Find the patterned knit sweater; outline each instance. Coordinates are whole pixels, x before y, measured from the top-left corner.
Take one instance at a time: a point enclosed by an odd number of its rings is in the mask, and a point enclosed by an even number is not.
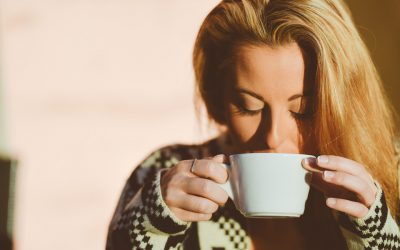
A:
[[[185,222],[178,219],[169,209],[163,200],[160,187],[160,177],[162,172],[173,166],[181,160],[213,156],[221,153],[215,139],[200,145],[175,145],[165,147],[154,152],[137,167],[128,179],[122,193],[109,227],[106,250],[125,249],[208,249],[212,250],[233,249],[250,249],[250,238],[245,216],[241,215],[230,200],[215,212],[210,221],[194,222]],[[378,183],[376,183],[378,190],[376,199],[365,218],[354,218],[328,208],[324,204],[324,196],[311,187],[307,201],[304,215],[299,218],[305,244],[296,249],[400,249],[400,231],[387,206],[384,194]]]

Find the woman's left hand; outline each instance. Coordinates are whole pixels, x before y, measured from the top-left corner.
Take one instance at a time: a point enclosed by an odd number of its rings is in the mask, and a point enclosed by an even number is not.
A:
[[[322,155],[316,158],[308,158],[303,160],[302,164],[305,169],[312,172],[312,177],[310,181],[311,185],[321,191],[324,195],[328,197],[326,201],[327,206],[331,208],[345,213],[353,217],[362,218],[368,213],[369,209],[374,202],[376,197],[377,190],[373,179],[364,166],[359,163],[349,159],[342,157],[330,155]]]

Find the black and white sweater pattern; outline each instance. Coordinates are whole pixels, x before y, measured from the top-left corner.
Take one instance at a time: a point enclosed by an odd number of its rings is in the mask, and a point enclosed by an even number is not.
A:
[[[216,141],[212,140],[201,145],[176,145],[165,147],[154,152],[137,167],[128,179],[121,195],[110,224],[107,239],[106,250],[127,249],[211,249],[215,250],[250,249],[250,239],[246,227],[246,220],[235,207],[232,201],[228,201],[226,205],[219,208],[210,221],[195,222],[191,223],[179,220],[169,209],[162,198],[160,186],[160,178],[162,173],[180,161],[185,159],[202,158],[220,153]],[[337,221],[337,231],[342,233],[340,238],[333,238],[328,235],[323,240],[323,246],[310,246],[306,249],[400,249],[400,234],[398,225],[390,213],[381,187],[376,183],[378,190],[376,199],[365,218],[352,218],[342,213],[331,212]],[[315,225],[323,231],[324,225]]]

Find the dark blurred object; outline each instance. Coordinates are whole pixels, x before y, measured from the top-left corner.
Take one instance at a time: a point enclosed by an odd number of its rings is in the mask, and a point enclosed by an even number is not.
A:
[[[383,81],[385,87],[391,100],[399,115],[400,115],[400,74],[399,70],[400,64],[400,0],[372,1],[346,0],[352,12],[356,26],[361,34],[369,49]]]
[[[0,249],[3,250],[9,250],[13,249],[11,238],[6,235],[1,235],[0,238]]]
[[[13,236],[14,212],[15,184],[16,162],[9,158],[0,155],[0,250],[9,250],[13,248],[12,238]]]

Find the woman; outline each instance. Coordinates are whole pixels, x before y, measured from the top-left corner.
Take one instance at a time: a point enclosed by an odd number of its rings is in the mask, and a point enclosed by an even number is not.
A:
[[[194,48],[193,59],[198,95],[204,103],[210,119],[221,128],[221,136],[200,145],[173,145],[157,150],[138,166],[127,181],[109,228],[107,249],[350,249],[400,249],[400,232],[395,220],[398,210],[398,154],[394,147],[395,129],[392,113],[377,73],[365,46],[356,30],[348,10],[342,0],[226,0],[217,5],[206,18],[201,27]],[[320,156],[315,160],[303,160],[303,167],[311,171],[311,189],[304,214],[300,219],[250,219],[242,216],[218,184],[226,182],[227,172],[222,165],[230,154],[243,152],[307,153]]]

